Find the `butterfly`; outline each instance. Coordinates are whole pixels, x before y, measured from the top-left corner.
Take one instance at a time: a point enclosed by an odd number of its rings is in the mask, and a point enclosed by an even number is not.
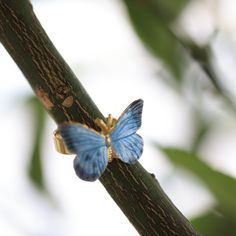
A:
[[[74,168],[78,177],[86,181],[94,181],[100,177],[108,164],[114,157],[119,159],[126,163],[131,164],[136,162],[141,156],[143,149],[143,139],[135,132],[141,127],[141,120],[143,105],[143,100],[139,99],[131,103],[124,111],[121,115],[118,120],[114,119],[110,114],[106,120],[106,124],[102,119],[96,119],[95,123],[100,127],[101,131],[99,132],[78,123],[68,123],[59,125],[58,130],[69,152],[76,154],[74,161]]]

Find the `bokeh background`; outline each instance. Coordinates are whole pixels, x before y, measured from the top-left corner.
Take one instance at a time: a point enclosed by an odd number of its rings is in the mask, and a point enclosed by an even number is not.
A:
[[[164,190],[173,202],[203,235],[213,236],[228,235],[236,235],[236,102],[235,98],[236,84],[236,2],[232,0],[119,0],[34,0],[32,3],[36,14],[52,41],[73,70],[104,115],[111,113],[116,117],[134,100],[140,98],[144,99],[143,124],[139,132],[145,140],[145,147],[140,162],[150,173],[154,173]],[[64,156],[55,151],[53,141],[53,131],[57,127],[34,97],[30,86],[4,48],[0,44],[0,105],[1,117],[0,128],[1,132],[0,139],[1,154],[0,163],[0,235],[11,236],[52,236],[127,235],[134,236],[138,234],[98,181],[91,183],[84,182],[77,178],[73,169],[73,156]]]

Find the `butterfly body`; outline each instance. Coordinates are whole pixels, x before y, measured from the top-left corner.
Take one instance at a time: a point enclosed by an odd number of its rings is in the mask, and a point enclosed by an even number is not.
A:
[[[113,158],[120,158],[123,162],[131,164],[137,161],[142,154],[143,146],[143,139],[135,132],[141,127],[141,120],[143,101],[139,99],[130,104],[122,114],[118,120],[114,119],[110,114],[108,117],[106,123],[100,119],[96,119],[95,123],[100,127],[101,131],[99,132],[79,124],[63,124],[59,126],[58,130],[64,141],[69,152],[77,155],[74,161],[74,168],[78,176],[82,179],[88,181],[93,181],[100,177],[109,162],[111,162]]]

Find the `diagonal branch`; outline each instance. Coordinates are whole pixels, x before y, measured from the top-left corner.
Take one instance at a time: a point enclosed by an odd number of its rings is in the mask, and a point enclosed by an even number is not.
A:
[[[34,14],[32,7],[28,0],[15,1],[13,0],[0,0],[0,40],[23,73],[38,97],[57,124],[71,120],[86,124],[95,129],[99,128],[94,123],[95,118],[104,118],[79,81],[66,63],[57,51],[48,37]],[[185,217],[179,212],[163,191],[155,178],[151,175],[138,163],[134,165],[128,165],[121,162],[115,159],[107,168],[100,180],[108,192],[140,234],[149,236],[160,235],[198,235]]]

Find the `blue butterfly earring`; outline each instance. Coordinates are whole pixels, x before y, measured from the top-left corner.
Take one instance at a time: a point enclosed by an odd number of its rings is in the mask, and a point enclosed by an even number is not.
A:
[[[58,130],[54,133],[56,147],[59,152],[65,154],[76,154],[76,158],[74,160],[74,168],[78,177],[86,181],[94,181],[99,178],[104,171],[108,163],[112,161],[113,158],[118,158],[124,162],[130,164],[135,163],[141,156],[143,149],[143,138],[136,133],[141,125],[141,120],[143,105],[143,100],[139,99],[131,103],[120,116],[118,120],[114,119],[110,114],[108,117],[106,123],[100,119],[96,119],[95,122],[100,128],[100,132],[94,130],[82,124],[76,123],[59,124]]]

